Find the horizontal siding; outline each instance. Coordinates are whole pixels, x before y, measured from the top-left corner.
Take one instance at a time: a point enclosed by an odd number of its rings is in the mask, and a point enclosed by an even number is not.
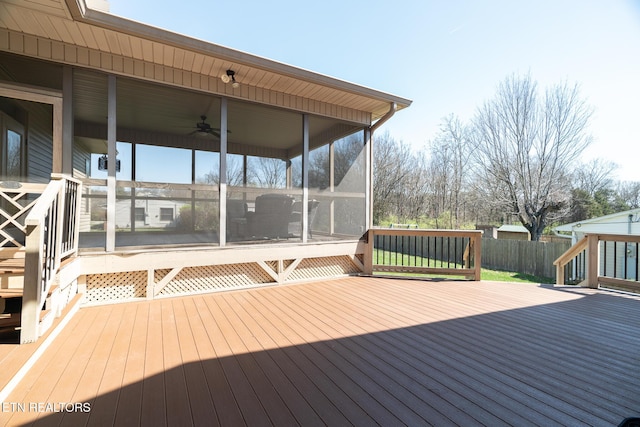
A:
[[[32,179],[36,178],[45,182],[49,181],[52,171],[52,152],[53,144],[52,107],[33,103],[22,103],[29,106],[28,112],[29,116],[28,136],[27,147],[28,176]]]

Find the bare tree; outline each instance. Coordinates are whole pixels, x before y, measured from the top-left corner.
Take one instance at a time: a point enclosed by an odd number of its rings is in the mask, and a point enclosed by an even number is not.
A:
[[[373,198],[374,206],[373,219],[375,224],[379,224],[382,219],[390,215],[399,215],[398,208],[404,206],[398,199],[404,199],[407,177],[411,174],[414,163],[414,158],[408,146],[392,138],[389,133],[385,132],[381,136],[376,136],[373,147],[374,151],[374,167]]]
[[[226,168],[227,184],[230,186],[243,186],[243,165],[242,156],[238,155],[229,155],[227,158],[227,170]],[[196,182],[200,182],[208,184],[220,184],[220,176],[218,168],[214,168],[202,176],[197,178]]]
[[[435,217],[437,217],[443,212],[449,212],[449,228],[458,228],[460,224],[461,208],[463,204],[463,192],[468,179],[471,154],[470,131],[468,127],[461,122],[459,118],[451,114],[443,119],[439,133],[430,145],[430,173],[434,198]]]
[[[286,185],[286,162],[281,159],[261,157],[254,158],[251,158],[251,163],[248,162],[247,180],[253,185],[264,188],[284,188]]]
[[[628,205],[629,209],[634,209],[640,207],[640,182],[634,181],[623,181],[618,183],[617,188],[617,192],[620,198]]]
[[[614,173],[619,166],[614,162],[597,158],[585,163],[576,168],[574,181],[574,186],[586,192],[589,196],[593,197],[597,191],[612,187],[614,180]]]
[[[478,109],[473,121],[478,169],[477,189],[485,194],[487,203],[500,204],[509,209],[530,232],[532,240],[539,240],[547,224],[562,215],[570,199],[570,188],[569,173],[573,163],[592,140],[586,131],[593,111],[581,97],[577,85],[560,84],[547,89],[541,98],[538,93],[536,82],[529,76],[511,75],[499,85],[495,97]]]

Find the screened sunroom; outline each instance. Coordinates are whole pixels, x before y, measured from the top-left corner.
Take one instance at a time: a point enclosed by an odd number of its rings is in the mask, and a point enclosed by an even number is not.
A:
[[[82,292],[85,304],[178,295],[357,274],[364,270],[365,234],[371,226],[371,192],[373,139],[376,128],[412,102],[407,99],[118,17],[79,2],[53,0],[47,4],[2,2],[5,13],[0,18],[0,124],[3,128],[0,190],[2,215],[0,251],[4,264],[27,265],[14,258],[30,254],[47,269],[47,283],[59,282],[68,296]],[[25,289],[36,289],[39,278],[25,277]],[[29,242],[37,233],[46,240]]]
[[[73,74],[74,124],[73,175],[84,182],[79,245],[83,248],[122,248],[175,245],[211,245],[216,246],[273,243],[296,243],[360,238],[366,229],[367,176],[365,127],[356,123],[308,114],[261,104],[179,89],[122,77],[110,78],[105,74],[77,69]],[[115,160],[111,172],[108,133],[109,84],[115,85]],[[115,175],[115,199],[109,199],[108,179],[110,172]]]

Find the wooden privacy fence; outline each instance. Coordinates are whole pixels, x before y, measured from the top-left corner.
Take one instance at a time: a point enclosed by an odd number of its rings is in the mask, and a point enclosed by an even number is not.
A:
[[[475,280],[481,280],[481,250],[482,232],[474,230],[436,230],[381,228],[372,228],[367,233],[367,242],[364,263],[364,274],[387,273],[404,273],[453,276],[462,276]]]
[[[555,277],[556,269],[553,262],[571,247],[570,242],[542,242],[518,240],[500,239],[488,239],[483,239],[482,254],[483,267],[491,269],[509,271],[549,278]]]

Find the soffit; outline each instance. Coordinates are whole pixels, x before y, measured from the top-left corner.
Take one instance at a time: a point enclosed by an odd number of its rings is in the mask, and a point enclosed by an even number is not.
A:
[[[389,111],[390,102],[396,103],[398,110],[409,106],[411,101],[406,99],[245,53],[124,19],[106,13],[90,10],[79,11],[85,3],[81,0],[70,2],[69,8],[63,0],[0,0],[0,26],[12,30],[128,58],[201,75],[207,78],[217,78],[228,69],[234,70],[244,89],[255,88],[370,113],[373,121]]]

